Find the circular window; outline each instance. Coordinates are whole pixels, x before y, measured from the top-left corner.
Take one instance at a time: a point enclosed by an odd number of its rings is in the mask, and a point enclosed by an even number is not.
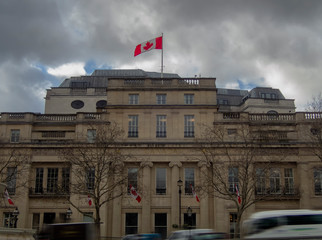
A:
[[[76,109],[80,109],[84,107],[84,102],[80,100],[76,100],[71,103],[72,108]]]
[[[97,102],[96,105],[97,108],[103,108],[107,106],[107,101],[105,100],[101,100]]]

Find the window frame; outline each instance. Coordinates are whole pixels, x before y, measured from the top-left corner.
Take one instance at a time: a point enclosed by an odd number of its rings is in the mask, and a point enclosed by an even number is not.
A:
[[[184,169],[184,194],[187,195],[191,195],[193,194],[191,186],[194,187],[195,185],[195,168],[191,167],[187,167],[185,168]]]
[[[159,138],[163,138],[167,137],[167,115],[156,115],[156,137]]]
[[[20,129],[11,129],[10,134],[10,142],[13,143],[18,143],[20,140]]]
[[[184,104],[189,105],[194,104],[194,94],[190,93],[185,93],[184,96]]]
[[[138,136],[138,126],[139,116],[137,115],[128,115],[128,137],[131,138],[137,138]]]
[[[167,191],[166,192],[167,188],[166,186],[167,184],[167,169],[162,167],[157,167],[156,170],[156,195],[166,195]]]
[[[231,193],[235,193],[236,191],[236,185],[239,189],[239,181],[238,174],[239,170],[238,167],[234,166],[230,166],[232,167],[228,167],[228,182],[229,192]]]
[[[128,95],[129,97],[129,104],[132,105],[138,105],[139,103],[139,94],[130,94]]]
[[[184,115],[184,137],[186,138],[190,138],[195,136],[195,126],[194,121],[195,123],[195,119],[194,115]]]
[[[156,104],[161,105],[165,105],[166,103],[167,98],[167,94],[156,94]]]

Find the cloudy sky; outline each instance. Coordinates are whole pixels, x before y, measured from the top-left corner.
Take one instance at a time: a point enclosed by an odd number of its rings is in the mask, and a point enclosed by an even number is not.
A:
[[[298,112],[304,109],[306,103],[322,90],[322,1],[317,0],[176,0],[52,0],[0,1],[0,112],[44,112],[46,89],[58,86],[64,79],[72,76],[89,75],[96,69],[142,69],[148,71],[160,71],[161,57],[160,50],[155,50],[133,57],[135,46],[140,43],[164,34],[164,71],[178,74],[182,77],[200,76],[205,77],[217,77],[217,87],[250,89],[256,86],[279,88],[287,98],[295,99]]]

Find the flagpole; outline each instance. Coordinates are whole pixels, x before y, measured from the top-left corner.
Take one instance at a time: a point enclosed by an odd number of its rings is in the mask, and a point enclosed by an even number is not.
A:
[[[162,35],[162,42],[161,57],[161,78],[163,78],[163,51],[164,45],[163,36],[163,32]]]

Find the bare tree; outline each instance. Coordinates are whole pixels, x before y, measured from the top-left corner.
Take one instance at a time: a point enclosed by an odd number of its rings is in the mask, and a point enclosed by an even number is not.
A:
[[[100,230],[101,216],[100,211],[101,207],[114,199],[123,195],[126,191],[126,187],[127,176],[124,170],[125,168],[125,162],[130,156],[125,154],[121,151],[120,144],[123,136],[123,132],[114,122],[113,124],[94,126],[90,127],[92,131],[88,139],[89,143],[85,143],[73,144],[60,151],[60,157],[71,164],[71,173],[70,194],[82,195],[91,199],[95,210],[95,214],[93,217],[97,227],[97,234],[100,235]],[[70,204],[83,214],[82,210],[72,198],[68,198]]]
[[[311,112],[322,112],[322,94],[321,91],[318,95],[314,96],[313,95],[311,100],[307,102],[306,107],[306,111]]]
[[[268,156],[269,150],[265,150],[260,133],[254,131],[250,131],[248,126],[241,126],[237,129],[233,129],[233,133],[229,136],[227,134],[227,129],[221,125],[214,125],[214,127],[206,127],[203,136],[198,140],[202,157],[199,161],[206,161],[208,168],[204,168],[201,173],[200,186],[195,187],[201,195],[206,194],[222,199],[227,200],[233,203],[236,209],[237,218],[236,222],[235,237],[238,237],[240,230],[240,223],[245,210],[257,202],[273,197],[280,198],[279,196],[271,193],[278,193],[282,190],[279,185],[269,188],[266,187],[269,176],[275,172],[272,169],[273,161],[279,161],[285,156],[271,156],[265,159],[261,156]]]
[[[28,187],[27,182],[25,181],[19,181],[18,176],[23,176],[29,171],[29,167],[30,155],[27,151],[19,148],[16,144],[5,143],[1,142],[0,145],[0,183],[6,184],[6,189],[10,195],[20,195],[18,189]],[[0,193],[3,196],[4,193]],[[7,204],[5,200],[5,205]]]

